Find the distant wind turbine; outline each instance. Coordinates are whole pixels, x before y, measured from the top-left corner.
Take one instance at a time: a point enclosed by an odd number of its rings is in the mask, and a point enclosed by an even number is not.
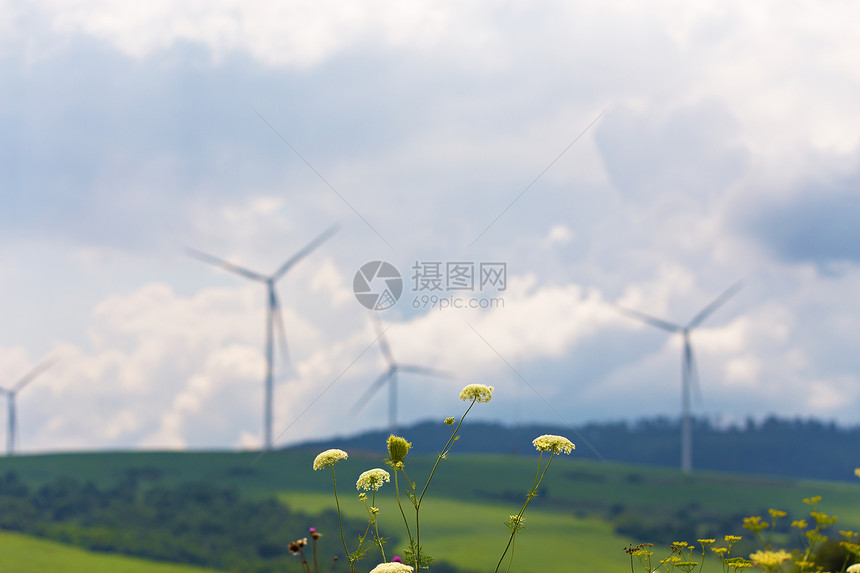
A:
[[[200,251],[189,249],[188,254],[197,259],[237,274],[248,279],[264,283],[267,290],[266,334],[265,343],[266,371],[264,385],[265,392],[264,403],[264,439],[263,450],[270,450],[272,446],[272,429],[273,417],[272,413],[274,362],[274,354],[273,349],[275,333],[277,327],[282,352],[285,360],[288,359],[286,336],[279,300],[275,288],[278,280],[298,262],[316,249],[335,234],[339,227],[334,225],[321,234],[281,265],[275,273],[267,276],[247,269]]]
[[[0,392],[7,397],[8,413],[7,446],[7,455],[13,457],[17,434],[16,394],[20,391],[42,373],[56,363],[57,359],[52,358],[44,360],[22,378],[9,388],[0,387]]]
[[[354,413],[360,411],[371,397],[372,398],[387,382],[389,393],[388,414],[390,431],[395,432],[397,428],[397,373],[402,372],[432,376],[439,378],[451,378],[450,374],[432,368],[406,364],[400,364],[395,361],[389,345],[384,335],[385,331],[378,320],[374,318],[373,322],[377,333],[377,339],[382,353],[389,365],[385,372],[378,377],[374,382],[361,396],[354,406]]]
[[[681,333],[683,339],[682,362],[682,413],[681,436],[681,469],[684,474],[692,471],[692,424],[690,399],[691,387],[695,384],[697,391],[700,390],[690,336],[692,330],[699,326],[702,322],[742,288],[743,284],[739,281],[733,285],[698,313],[684,326],[671,323],[634,310],[619,308],[624,314],[648,324],[672,333]]]

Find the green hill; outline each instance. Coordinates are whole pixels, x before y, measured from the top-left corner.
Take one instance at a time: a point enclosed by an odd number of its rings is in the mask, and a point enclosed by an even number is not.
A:
[[[769,507],[789,511],[789,520],[806,516],[808,509],[800,500],[817,494],[823,497],[820,510],[840,516],[839,529],[860,529],[860,480],[854,483],[759,477],[700,471],[686,476],[673,469],[576,459],[578,450],[570,457],[558,457],[527,513],[527,531],[518,540],[514,571],[566,570],[562,565],[576,560],[586,572],[627,567],[621,547],[636,540],[662,542],[736,533],[751,535],[740,528],[743,516],[766,513]],[[244,452],[127,452],[39,455],[0,459],[0,477],[10,471],[36,489],[64,476],[106,488],[126,480],[136,480],[143,489],[204,482],[222,488],[233,488],[246,499],[276,497],[294,510],[314,515],[334,509],[330,473],[312,471],[312,462],[318,451],[288,451],[259,454]],[[422,545],[438,560],[454,565],[461,571],[484,572],[503,547],[507,531],[502,523],[520,508],[534,477],[536,459],[530,456],[460,453],[456,448],[440,465],[423,506]],[[354,481],[363,470],[382,466],[384,442],[375,453],[356,451],[336,466],[343,513],[360,520],[365,517],[363,506],[355,499]],[[383,536],[401,535],[402,519],[392,497],[393,485],[386,485],[378,502]],[[435,460],[431,444],[417,444],[407,459],[409,476],[422,482]],[[343,553],[338,534],[327,525],[320,545],[324,555]],[[322,523],[313,519],[284,527],[283,543],[306,535],[307,527]]]
[[[854,482],[853,470],[860,465],[857,446],[860,442],[860,426],[842,427],[832,422],[769,417],[759,422],[749,420],[741,425],[723,426],[702,418],[693,420],[693,468],[729,473]],[[542,434],[560,434],[568,437],[577,444],[576,459],[606,460],[618,463],[678,468],[680,457],[680,425],[678,420],[660,417],[642,419],[632,422],[602,422],[570,427],[546,425],[505,425],[493,422],[471,421],[464,423],[457,452],[534,455],[530,440]],[[292,449],[322,450],[333,447],[350,450],[377,451],[388,435],[387,430],[373,430],[358,434],[296,445]],[[438,421],[417,423],[401,432],[417,445],[429,444],[431,448],[446,441],[450,430]],[[802,463],[798,462],[798,452],[803,452]]]
[[[95,553],[57,543],[19,534],[0,531],[0,573],[44,573],[48,572],[65,573],[215,573],[214,570],[182,565],[155,562],[138,558]]]

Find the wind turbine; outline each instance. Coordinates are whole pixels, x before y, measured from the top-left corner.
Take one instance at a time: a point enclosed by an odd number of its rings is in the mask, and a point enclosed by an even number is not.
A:
[[[378,320],[374,318],[373,322],[377,333],[377,339],[382,353],[388,363],[388,367],[361,396],[354,406],[354,413],[360,411],[367,402],[371,398],[387,383],[389,394],[388,412],[389,422],[389,428],[392,433],[396,431],[397,425],[397,376],[399,372],[403,372],[443,378],[452,378],[448,373],[427,367],[415,365],[398,363],[394,358],[389,345],[384,335],[385,331]]]
[[[22,378],[9,388],[0,387],[0,393],[5,394],[7,399],[8,411],[7,448],[7,455],[13,457],[17,431],[17,421],[16,404],[15,400],[17,393],[33,381],[36,377],[56,363],[58,359],[45,359]]]
[[[619,308],[622,312],[631,317],[656,327],[672,333],[680,333],[683,339],[682,362],[682,413],[681,436],[681,469],[684,474],[692,471],[692,423],[690,397],[692,384],[696,384],[696,389],[699,390],[698,377],[690,337],[691,332],[743,287],[743,283],[739,281],[733,285],[700,311],[684,326],[665,321],[637,311],[624,308]]]
[[[266,372],[264,383],[265,396],[264,401],[264,439],[263,450],[270,450],[272,446],[272,413],[274,358],[273,347],[275,335],[275,328],[277,327],[284,358],[288,360],[285,330],[279,300],[275,288],[278,280],[298,262],[312,252],[335,234],[339,228],[336,224],[318,236],[284,263],[272,275],[264,275],[228,262],[219,258],[197,250],[189,249],[188,254],[197,259],[229,271],[248,279],[263,283],[267,290],[266,334],[265,341]]]

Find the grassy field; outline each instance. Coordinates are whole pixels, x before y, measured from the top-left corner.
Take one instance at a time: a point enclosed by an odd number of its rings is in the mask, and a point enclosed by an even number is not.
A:
[[[693,504],[720,510],[754,511],[770,507],[803,510],[802,498],[817,495],[824,496],[824,510],[839,508],[844,520],[860,526],[860,483],[829,482],[697,472],[687,477],[672,469],[575,460],[575,454],[571,458],[557,457],[545,483],[549,503],[554,507],[564,506],[579,513],[608,504],[620,504],[645,510],[655,507],[683,507]],[[271,495],[286,491],[330,491],[330,479],[312,471],[312,462],[317,452],[277,451],[262,456],[247,452],[135,452],[60,454],[0,458],[0,474],[13,470],[29,483],[40,484],[63,475],[102,485],[113,485],[130,469],[142,477],[168,484],[195,481],[212,481],[225,486],[235,486],[248,495]],[[456,450],[442,463],[433,483],[431,494],[455,499],[478,500],[520,499],[534,476],[536,458],[506,455],[457,455]],[[338,475],[348,482],[367,468],[383,466],[382,449],[379,454],[356,453],[337,466]],[[427,475],[436,457],[410,454],[408,470],[414,479]]]
[[[575,456],[556,458],[539,495],[528,508],[526,533],[518,538],[514,570],[522,573],[552,570],[575,560],[583,571],[616,570],[627,562],[621,549],[629,540],[614,533],[606,517],[621,510],[643,515],[669,514],[702,509],[727,514],[761,514],[771,507],[788,510],[792,520],[806,515],[809,509],[800,500],[816,495],[823,496],[820,510],[840,516],[839,528],[860,530],[860,482],[821,482],[697,472],[686,476],[670,469],[575,460]],[[269,453],[203,452],[176,453],[154,452],[45,455],[0,459],[0,474],[13,469],[26,481],[37,484],[65,476],[110,486],[130,471],[144,480],[167,484],[201,481],[236,487],[246,496],[276,496],[296,509],[315,512],[333,508],[330,471],[314,472],[311,464],[317,452],[290,451]],[[442,462],[422,508],[422,544],[434,557],[482,572],[493,567],[506,541],[505,518],[517,512],[534,477],[536,457],[501,455],[457,455],[456,450]],[[382,466],[382,447],[377,455],[357,452],[336,466],[343,510],[350,515],[364,517],[363,508],[356,500],[355,479],[363,470]],[[391,497],[381,498],[381,524],[395,534],[402,532],[402,520]],[[409,454],[407,468],[411,477],[422,483],[436,457]],[[324,532],[327,550],[338,553],[337,532]],[[299,525],[295,537],[302,537],[310,524]],[[383,491],[389,497],[393,489],[389,484]]]
[[[605,571],[624,563],[623,554],[620,550],[629,540],[614,534],[606,521],[598,518],[580,518],[560,513],[538,510],[527,514],[525,533],[518,537],[513,570],[523,573],[564,570],[563,565],[576,561],[580,571]],[[490,571],[495,567],[507,540],[508,532],[503,523],[510,513],[517,511],[503,504],[478,503],[428,497],[422,505],[421,518],[421,544],[436,559],[475,571]],[[289,492],[278,496],[292,507],[312,512],[335,508],[332,495],[315,492]],[[403,528],[403,522],[393,495],[378,496],[380,526],[399,535]],[[341,509],[345,515],[358,518],[366,517],[364,506],[348,491],[341,499]],[[343,554],[338,532],[327,532],[325,549]],[[404,499],[406,512],[411,509],[409,502]]]
[[[210,569],[161,563],[135,558],[95,553],[36,538],[0,531],[0,573],[44,573],[48,572],[69,573],[216,573]]]

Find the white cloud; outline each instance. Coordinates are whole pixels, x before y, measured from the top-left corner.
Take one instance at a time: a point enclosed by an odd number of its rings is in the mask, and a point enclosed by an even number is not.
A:
[[[502,309],[414,313],[406,292],[399,308],[384,316],[396,359],[453,371],[465,381],[402,380],[403,418],[447,414],[454,386],[469,380],[499,384],[498,418],[519,407],[533,419],[547,414],[538,396],[516,393],[524,378],[572,420],[677,412],[681,340],[622,316],[612,302],[682,325],[738,278],[748,276],[750,285],[692,334],[705,398],[699,412],[807,412],[851,422],[856,405],[859,270],[849,261],[837,268],[776,258],[737,221],[774,198],[803,196],[857,170],[860,38],[854,32],[858,8],[844,3],[832,6],[666,1],[655,3],[404,3],[211,2],[127,4],[92,0],[39,0],[23,8],[5,1],[0,12],[1,71],[28,96],[0,98],[0,124],[21,156],[8,180],[14,208],[0,212],[0,296],[0,369],[13,377],[55,348],[65,359],[20,396],[24,448],[254,446],[260,439],[265,288],[183,256],[187,244],[266,275],[330,223],[340,221],[342,231],[278,283],[292,363],[277,379],[276,421],[285,441],[386,423],[384,393],[355,416],[351,405],[386,366],[350,286],[359,264],[382,256],[405,268],[418,257],[507,260],[512,273]],[[545,172],[552,159],[604,108],[610,111]],[[253,114],[257,108],[313,166],[313,171]],[[502,214],[465,256],[459,251]]]
[[[544,241],[545,246],[550,247],[554,245],[564,245],[570,242],[574,239],[574,234],[570,228],[562,224],[558,224],[550,228],[549,232],[545,238]]]
[[[380,42],[385,46],[436,44],[450,18],[450,7],[434,4],[405,4],[388,1],[378,1],[346,5],[335,2],[296,1],[287,3],[275,3],[256,0],[241,2],[230,0],[188,2],[179,4],[163,0],[137,5],[99,0],[60,1],[44,0],[35,3],[55,34],[85,34],[106,42],[131,57],[143,58],[183,42],[205,46],[217,60],[233,51],[242,51],[269,65],[310,66],[360,43],[369,41]]]

